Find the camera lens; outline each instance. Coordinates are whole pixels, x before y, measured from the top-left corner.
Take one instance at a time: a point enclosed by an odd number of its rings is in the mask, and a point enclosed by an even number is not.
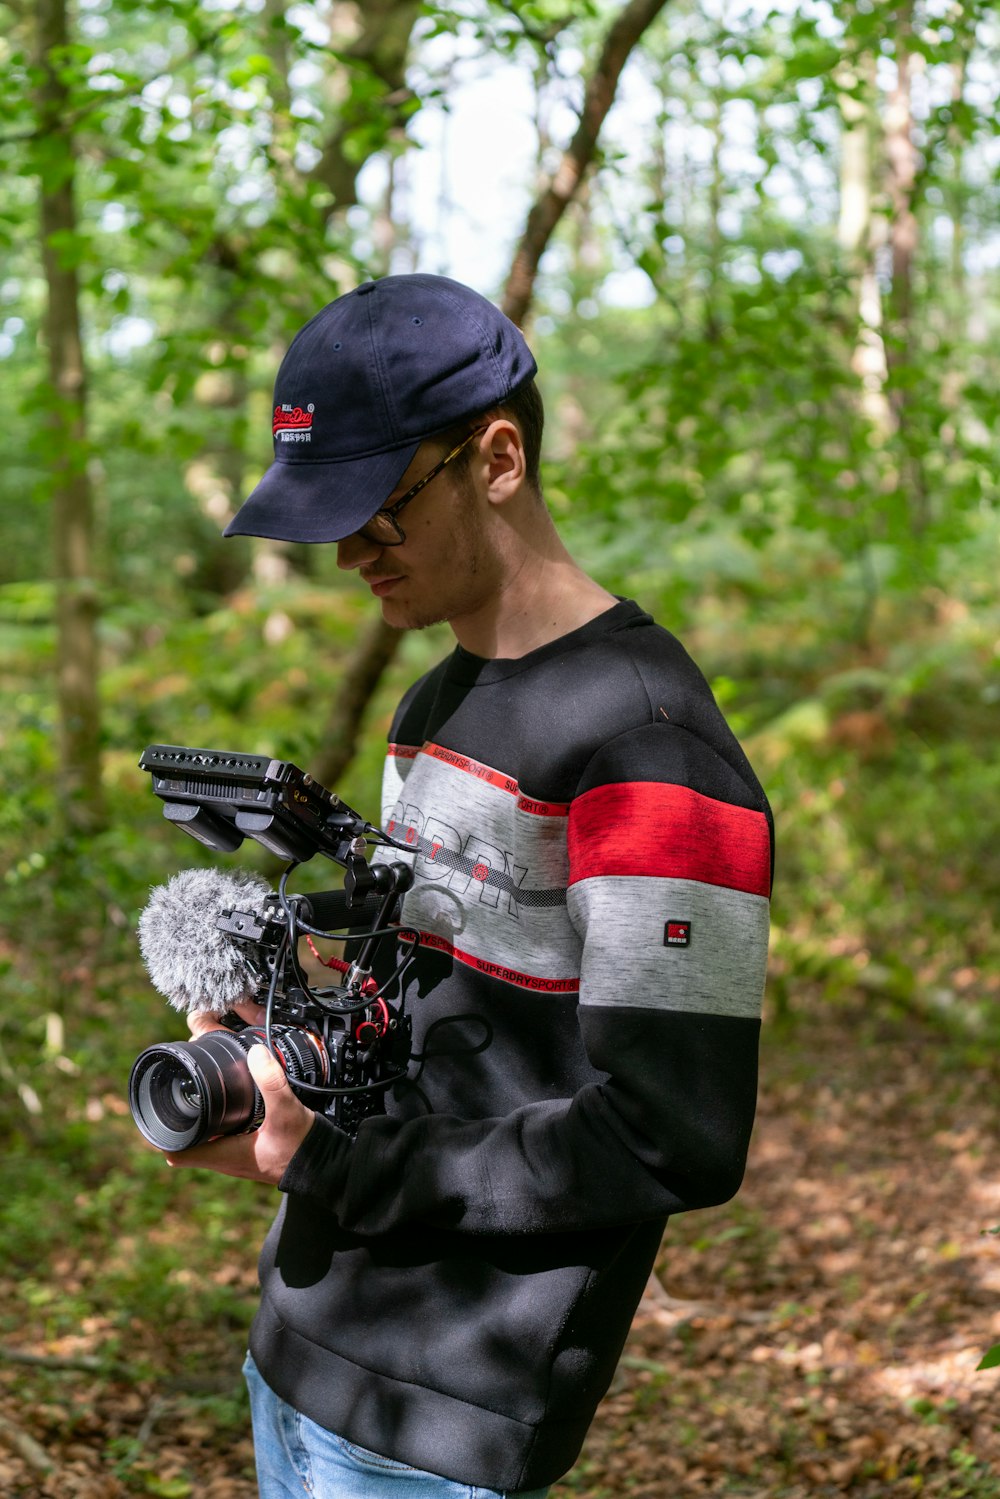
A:
[[[196,1114],[200,1108],[198,1090],[190,1078],[186,1076],[176,1079],[171,1088],[171,1100],[177,1109],[179,1114],[190,1117]]]
[[[137,1127],[149,1142],[163,1151],[178,1152],[219,1136],[247,1132],[258,1128],[264,1117],[263,1101],[247,1066],[246,1052],[265,1035],[262,1030],[248,1028],[242,1032],[214,1031],[191,1042],[164,1043],[144,1050],[133,1065],[129,1085],[129,1104]],[[293,1086],[298,1081],[321,1086],[329,1079],[329,1055],[320,1037],[302,1028],[279,1025],[272,1027],[272,1040]]]

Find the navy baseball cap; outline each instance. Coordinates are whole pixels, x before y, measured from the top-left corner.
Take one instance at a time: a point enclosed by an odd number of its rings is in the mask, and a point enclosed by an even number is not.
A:
[[[502,403],[536,373],[536,363],[519,329],[486,298],[450,278],[417,273],[369,281],[327,305],[296,334],[281,364],[273,391],[274,461],[225,530],[224,536],[249,535],[307,543],[333,542],[355,533],[386,502],[425,439]]]

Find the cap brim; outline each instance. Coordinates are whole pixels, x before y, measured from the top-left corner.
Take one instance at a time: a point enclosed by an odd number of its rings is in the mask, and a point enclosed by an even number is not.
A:
[[[248,535],[293,542],[322,543],[338,541],[353,534],[383,507],[419,449],[422,438],[408,445],[383,453],[338,462],[274,461],[223,533],[225,537]]]

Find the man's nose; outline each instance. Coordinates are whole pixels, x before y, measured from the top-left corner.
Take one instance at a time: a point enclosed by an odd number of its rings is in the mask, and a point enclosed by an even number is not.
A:
[[[337,542],[337,564],[340,569],[349,570],[361,567],[375,560],[382,550],[381,546],[357,532]]]

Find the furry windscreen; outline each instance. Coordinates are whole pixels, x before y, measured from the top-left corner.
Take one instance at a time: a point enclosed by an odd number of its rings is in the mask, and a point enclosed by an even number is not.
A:
[[[152,984],[178,1011],[209,1011],[222,1015],[236,1003],[255,997],[257,981],[242,944],[216,928],[216,921],[225,909],[261,911],[270,889],[259,877],[248,873],[228,873],[209,868],[183,871],[172,877],[166,885],[154,887],[138,924],[139,946]]]

